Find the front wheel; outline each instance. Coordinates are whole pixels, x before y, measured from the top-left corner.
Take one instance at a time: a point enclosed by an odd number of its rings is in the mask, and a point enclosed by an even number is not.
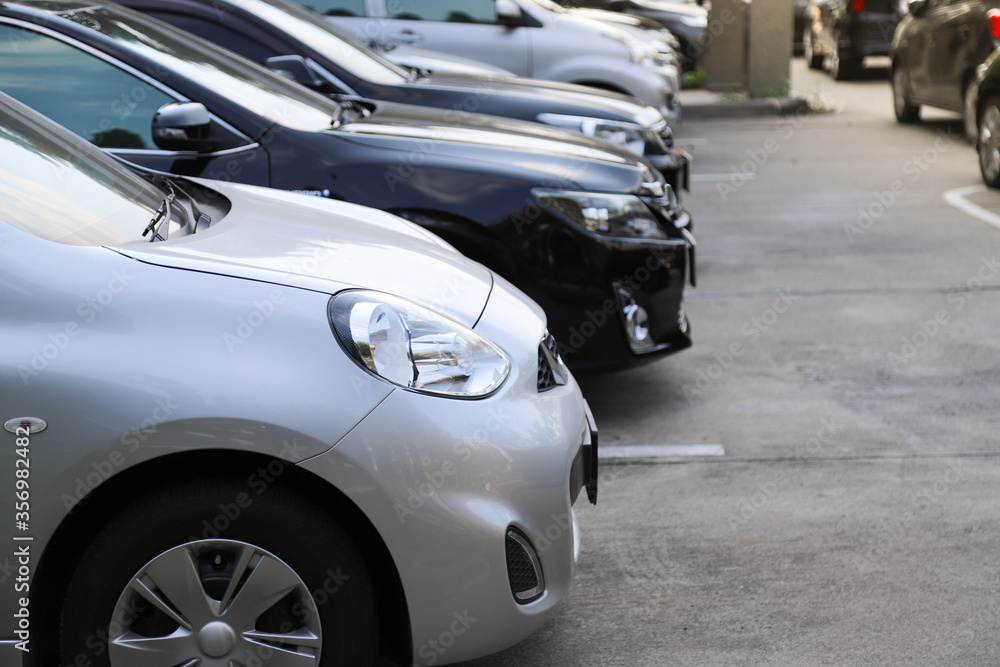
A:
[[[823,63],[823,56],[815,51],[814,39],[810,30],[806,30],[803,34],[803,46],[804,58],[807,64],[810,69],[818,70],[822,69]]]
[[[858,72],[861,68],[861,61],[842,57],[841,50],[839,44],[840,40],[840,36],[835,36],[832,43],[829,64],[829,70],[832,77],[838,81],[843,81],[852,79],[856,77]]]
[[[59,638],[64,663],[116,667],[220,666],[333,667],[373,664],[377,646],[377,619],[373,587],[360,557],[344,531],[320,510],[283,490],[268,488],[260,496],[249,495],[246,483],[202,482],[151,494],[121,512],[99,533],[79,561],[65,597]]]
[[[993,188],[1000,188],[1000,97],[995,96],[990,98],[984,106],[979,125],[979,136],[977,144],[977,148],[981,173],[985,184]]]
[[[920,106],[909,103],[908,98],[908,78],[902,66],[898,66],[893,69],[891,81],[895,117],[899,123],[914,123],[919,119]]]

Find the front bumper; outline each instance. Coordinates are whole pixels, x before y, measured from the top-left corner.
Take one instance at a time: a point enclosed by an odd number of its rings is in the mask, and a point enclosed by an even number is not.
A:
[[[490,654],[516,643],[539,627],[568,590],[574,569],[577,528],[571,500],[584,488],[596,495],[596,441],[592,420],[575,380],[567,372],[566,383],[540,393],[537,384],[539,343],[544,332],[544,316],[499,277],[476,329],[511,355],[512,373],[498,392],[482,400],[455,400],[396,390],[332,450],[303,464],[345,493],[372,522],[391,554],[403,586],[410,618],[414,664],[449,664]],[[527,537],[537,555],[544,578],[544,592],[531,602],[518,603],[508,576],[505,539],[511,527]]]

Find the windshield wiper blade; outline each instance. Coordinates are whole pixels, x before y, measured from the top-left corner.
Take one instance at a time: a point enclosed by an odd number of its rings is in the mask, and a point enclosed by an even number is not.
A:
[[[175,194],[172,190],[163,200],[161,204],[154,213],[152,218],[142,234],[143,239],[152,232],[153,236],[150,239],[150,243],[157,240],[164,241],[165,237],[160,235],[159,230],[164,221],[168,221],[172,213],[172,205],[175,198]]]

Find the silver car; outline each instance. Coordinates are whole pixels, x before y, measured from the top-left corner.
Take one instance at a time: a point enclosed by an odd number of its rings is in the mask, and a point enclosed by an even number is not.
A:
[[[519,76],[582,84],[632,95],[660,110],[668,119],[676,118],[679,109],[673,84],[677,77],[676,68],[667,63],[660,63],[657,48],[619,27],[575,16],[550,0],[296,0],[350,30],[362,40],[381,44],[414,46],[479,60],[511,71]]]
[[[19,666],[30,650],[35,665],[356,666],[383,659],[406,664],[448,664],[501,650],[537,629],[567,592],[580,549],[573,505],[583,488],[596,500],[596,429],[577,385],[554,351],[541,310],[513,287],[418,227],[376,210],[291,193],[128,170],[101,151],[0,95],[0,403],[5,429],[0,454],[0,665]]]

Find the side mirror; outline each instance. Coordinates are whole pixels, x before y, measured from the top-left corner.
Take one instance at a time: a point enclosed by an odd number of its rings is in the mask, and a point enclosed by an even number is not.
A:
[[[498,20],[501,24],[512,25],[516,25],[521,21],[523,14],[519,6],[511,0],[496,0],[496,9]]]
[[[924,12],[928,4],[928,0],[908,0],[907,5],[907,9],[910,14],[914,16],[918,16]]]
[[[210,152],[214,149],[210,134],[211,116],[203,104],[190,102],[183,103],[170,103],[161,107],[154,116],[152,122],[152,133],[154,141],[158,147],[164,150],[180,151]]]
[[[313,88],[321,87],[324,83],[316,71],[303,56],[296,55],[272,56],[265,60],[264,64],[267,68],[284,77],[306,86]]]

